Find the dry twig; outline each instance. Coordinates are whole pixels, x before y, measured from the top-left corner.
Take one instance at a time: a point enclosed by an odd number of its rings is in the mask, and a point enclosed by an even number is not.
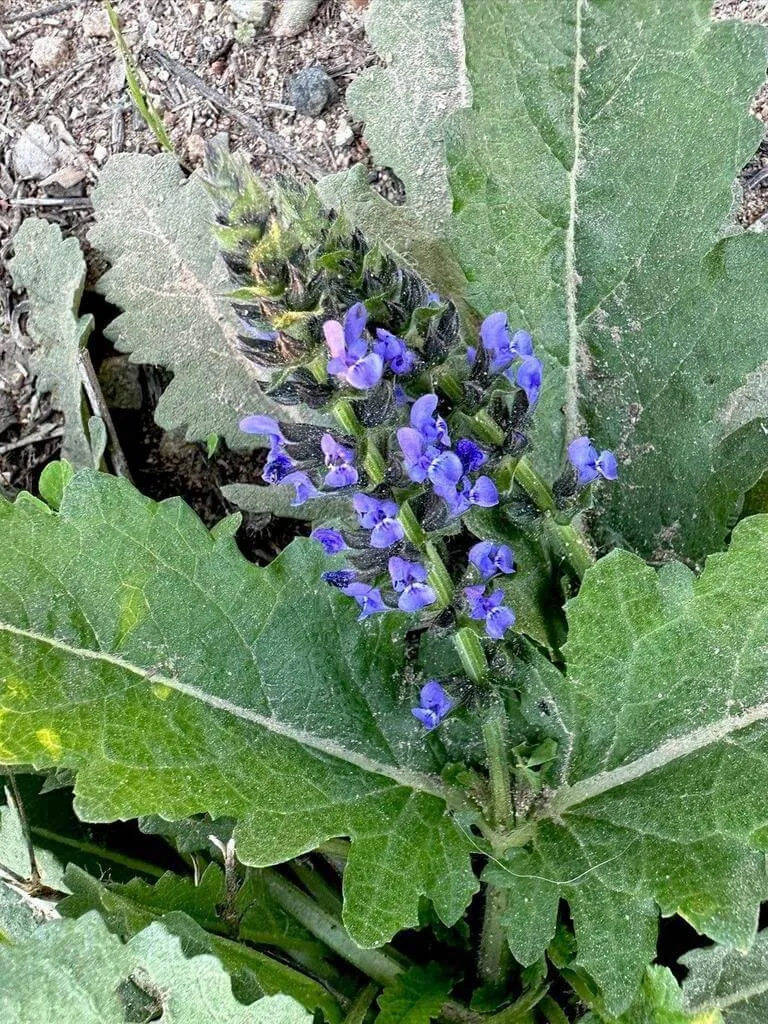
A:
[[[35,19],[48,17],[65,11],[72,7],[84,2],[86,0],[60,0],[60,2],[43,8],[11,15],[2,18],[0,22],[5,25],[15,23],[29,21]]]

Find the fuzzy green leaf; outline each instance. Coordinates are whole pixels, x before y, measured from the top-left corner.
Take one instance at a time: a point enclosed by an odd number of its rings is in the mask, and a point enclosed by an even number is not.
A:
[[[554,476],[562,459],[561,406],[569,439],[587,431],[603,446],[615,448],[622,464],[620,486],[601,489],[602,527],[645,554],[679,553],[695,559],[723,545],[730,514],[768,461],[764,435],[768,274],[765,237],[741,232],[729,219],[735,176],[756,151],[762,128],[747,110],[766,73],[765,31],[754,25],[711,20],[711,0],[684,0],[588,3],[584,0],[465,0],[467,63],[474,109],[455,115],[448,140],[455,204],[453,245],[470,281],[469,299],[481,313],[507,309],[513,324],[529,328],[546,360],[545,386],[537,415],[536,451],[540,466]]]
[[[416,689],[403,684],[402,615],[392,614],[360,626],[354,604],[319,579],[326,562],[319,544],[295,540],[268,569],[257,569],[242,557],[230,537],[214,538],[184,502],[175,499],[156,505],[123,481],[84,470],[69,483],[58,514],[31,500],[0,504],[0,532],[4,553],[4,584],[0,592],[0,760],[77,769],[76,808],[84,819],[102,821],[156,813],[172,821],[200,812],[238,818],[235,839],[241,861],[262,866],[291,858],[339,835],[353,838],[345,878],[345,924],[359,945],[377,945],[418,920],[418,896],[430,896],[445,923],[456,921],[476,888],[466,837],[446,813],[446,800],[465,805],[464,795],[438,778],[441,765],[409,711]]]
[[[43,914],[34,907],[31,900],[24,897],[21,893],[4,882],[0,880],[0,948],[4,944],[13,944],[19,942],[36,929],[44,919]]]
[[[717,1012],[697,1013],[693,1014],[686,1012],[683,1006],[683,995],[675,978],[667,968],[651,967],[646,971],[639,993],[628,1010],[617,1018],[597,1011],[583,1018],[582,1024],[722,1024],[722,1019]]]
[[[616,550],[587,572],[579,596],[568,604],[567,678],[551,667],[530,677],[538,686],[537,703],[541,718],[556,724],[553,733],[561,739],[561,781],[552,798],[532,817],[530,846],[509,851],[503,863],[492,863],[487,877],[513,891],[508,918],[510,946],[522,963],[534,962],[552,938],[558,900],[568,899],[575,926],[579,963],[604,987],[610,1012],[624,1010],[655,950],[658,914],[680,914],[697,929],[725,945],[746,949],[754,939],[759,904],[768,894],[765,859],[768,813],[764,795],[768,779],[768,604],[764,584],[768,568],[768,516],[744,520],[734,532],[729,552],[711,556],[699,579],[678,563],[656,572],[635,556]]]
[[[719,946],[693,950],[680,960],[690,971],[683,984],[686,1009],[704,1022],[706,1013],[715,1014],[718,1010],[726,1024],[763,1024],[768,1018],[768,931],[761,931],[757,936],[751,948],[745,953]]]
[[[288,995],[268,996],[247,1007],[235,1001],[228,978],[215,956],[204,955],[186,959],[178,939],[158,924],[151,925],[124,945],[108,931],[97,914],[90,914],[76,921],[59,921],[37,928],[27,939],[11,947],[0,947],[0,1012],[4,1024],[27,1024],[32,1020],[44,1024],[55,1021],[76,1021],[80,1024],[121,1024],[138,1019],[130,1011],[138,996],[153,1015],[147,1019],[159,1019],[174,1024],[308,1024],[313,1017]]]
[[[26,292],[29,304],[28,333],[39,347],[30,357],[30,367],[37,376],[39,390],[50,391],[53,406],[64,414],[65,425],[62,454],[77,466],[92,466],[93,460],[84,420],[80,353],[93,329],[93,317],[77,315],[86,277],[86,267],[77,238],[63,239],[59,227],[41,219],[31,218],[24,222],[14,238],[15,257],[8,263],[15,287]]]
[[[338,1004],[320,984],[284,963],[252,947],[252,943],[281,947],[302,962],[317,962],[319,958],[311,936],[270,902],[258,872],[251,872],[239,891],[232,907],[232,917],[225,921],[221,909],[226,906],[226,889],[222,871],[216,865],[208,865],[197,884],[191,879],[167,873],[152,886],[136,879],[126,884],[106,884],[74,866],[68,867],[66,879],[70,895],[58,906],[63,917],[78,919],[91,910],[99,911],[110,931],[126,941],[156,920],[180,939],[186,956],[209,952],[215,955],[232,979],[233,993],[243,1002],[282,992],[291,996],[309,1010],[321,1009],[326,1019],[333,1024],[338,1024],[341,1014]]]
[[[385,988],[378,1000],[380,1012],[377,1018],[377,1024],[427,1024],[438,1017],[453,985],[449,974],[437,964],[431,964],[426,967],[414,967],[398,976],[394,984]]]
[[[266,413],[291,418],[291,410],[277,406],[260,391],[252,363],[235,350],[236,333],[230,300],[224,297],[229,285],[211,228],[214,217],[211,200],[198,174],[186,179],[173,155],[120,154],[109,161],[93,194],[96,222],[88,238],[111,264],[98,283],[98,291],[123,311],[105,332],[120,351],[131,352],[131,361],[166,366],[175,376],[158,403],[155,419],[164,430],[185,429],[188,440],[206,441],[213,432],[222,436],[232,448],[252,447],[254,440],[238,430],[238,420],[247,413]]]
[[[396,251],[446,294],[459,297],[465,288],[464,277],[444,238],[452,204],[443,144],[443,128],[449,115],[470,102],[464,62],[463,26],[464,18],[461,0],[414,0],[404,7],[402,0],[373,0],[365,21],[371,45],[386,62],[386,66],[372,68],[355,78],[345,95],[355,118],[365,122],[365,135],[376,164],[392,168],[405,186],[406,202],[395,206],[369,187],[366,169],[360,165],[322,179],[316,188],[324,202],[341,209],[371,239]]]

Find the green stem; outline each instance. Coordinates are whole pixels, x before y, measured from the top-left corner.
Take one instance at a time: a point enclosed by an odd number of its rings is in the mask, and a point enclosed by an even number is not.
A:
[[[539,475],[525,457],[521,457],[517,463],[514,473],[514,479],[528,494],[540,510],[547,512],[554,512],[556,508],[553,496],[547,484]]]
[[[30,830],[32,835],[54,842],[59,845],[70,847],[83,853],[107,860],[125,867],[134,872],[138,872],[159,878],[165,873],[164,869],[150,863],[117,852],[94,843],[65,836],[44,828],[32,826]]]
[[[546,515],[545,520],[545,529],[553,542],[553,547],[571,566],[580,579],[595,562],[595,558],[580,532],[571,524],[562,524],[555,522],[551,515]]]
[[[454,635],[454,642],[465,671],[473,683],[482,684],[485,680],[488,670],[488,664],[482,646],[476,632],[470,627],[464,626]]]
[[[424,548],[427,541],[427,535],[418,521],[408,501],[407,500],[402,502],[398,516],[398,518],[403,527],[406,537],[412,544],[420,549]]]
[[[379,991],[379,986],[373,983],[369,983],[358,994],[344,1019],[344,1024],[363,1024],[372,1003]]]
[[[453,582],[437,549],[436,545],[431,541],[426,541],[424,547],[427,559],[428,569],[428,581],[437,594],[438,600],[437,607],[442,608],[450,606],[453,600],[454,592]]]
[[[384,985],[392,984],[404,968],[391,957],[380,949],[363,949],[353,942],[340,921],[319,906],[307,895],[275,871],[265,870],[264,879],[269,892],[278,904],[331,949],[372,979]]]
[[[309,864],[300,860],[296,860],[291,863],[291,869],[308,892],[323,909],[336,916],[340,916],[342,908],[342,903],[337,892],[325,881],[316,869]]]
[[[567,1017],[557,1002],[550,996],[546,996],[539,1004],[539,1008],[545,1017],[549,1024],[570,1024]]]
[[[386,470],[386,464],[380,452],[359,420],[350,402],[343,398],[335,404],[333,408],[334,415],[341,426],[347,433],[361,441],[364,448],[363,467],[374,486],[381,484],[385,478]]]

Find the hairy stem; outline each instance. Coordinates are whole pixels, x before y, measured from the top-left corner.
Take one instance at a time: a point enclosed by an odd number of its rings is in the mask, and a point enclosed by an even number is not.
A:
[[[267,888],[278,904],[331,949],[366,975],[381,984],[391,984],[404,969],[393,957],[380,949],[363,949],[354,943],[339,920],[316,904],[311,898],[274,870],[265,870],[264,877]]]
[[[454,643],[466,673],[475,684],[483,684],[488,670],[487,661],[482,646],[477,634],[471,627],[466,626],[459,629],[454,638]]]
[[[344,1024],[363,1024],[372,1003],[379,991],[379,987],[374,983],[368,983],[358,994],[344,1019]]]

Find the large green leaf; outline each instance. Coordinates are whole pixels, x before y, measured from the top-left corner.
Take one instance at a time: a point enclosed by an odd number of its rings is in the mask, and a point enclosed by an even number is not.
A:
[[[719,946],[695,950],[685,955],[680,962],[690,969],[683,986],[686,1006],[691,1013],[702,1014],[720,1011],[726,1024],[763,1024],[768,1018],[768,931],[761,931],[757,936],[751,948],[745,953]]]
[[[672,974],[667,968],[651,967],[646,971],[639,993],[628,1010],[619,1017],[607,1016],[597,1010],[583,1019],[582,1024],[722,1024],[722,1019],[717,1012],[693,1013],[686,1012],[683,1006],[683,995],[677,982]]]
[[[98,282],[98,290],[122,311],[105,332],[121,351],[130,352],[133,361],[161,365],[171,370],[175,376],[158,403],[155,419],[166,430],[185,428],[187,439],[204,441],[213,433],[223,436],[232,447],[251,447],[254,439],[240,433],[237,422],[246,413],[261,412],[291,417],[291,410],[276,406],[259,388],[253,364],[235,350],[236,331],[230,301],[223,295],[228,288],[227,271],[221,262],[211,226],[214,218],[212,202],[198,174],[186,179],[173,155],[120,154],[108,161],[93,195],[96,222],[88,238],[112,265]]]
[[[48,1024],[55,1021],[82,1024],[122,1024],[139,1019],[159,1019],[174,1024],[309,1024],[313,1016],[285,994],[266,997],[247,1007],[237,1002],[232,994],[229,979],[216,958],[207,954],[188,959],[183,954],[179,939],[154,923],[124,945],[110,932],[94,912],[75,921],[59,921],[37,928],[28,938],[11,947],[0,947],[0,1014],[4,1024]],[[153,1015],[137,1018],[130,1010],[139,1001]]]
[[[579,596],[568,604],[569,638],[563,650],[569,671],[565,677],[541,658],[518,681],[530,689],[530,714],[561,740],[561,784],[525,827],[519,840],[531,839],[529,847],[514,849],[488,869],[488,878],[513,890],[508,917],[510,946],[522,963],[534,962],[551,939],[559,898],[568,899],[575,926],[580,964],[604,987],[610,1012],[624,1009],[655,950],[658,914],[680,914],[697,929],[725,945],[746,949],[754,939],[759,904],[768,894],[765,853],[768,843],[768,727],[768,603],[764,583],[768,570],[768,517],[759,516],[738,525],[729,552],[711,556],[699,579],[677,562],[657,572],[627,552],[615,551],[586,573]]]
[[[210,865],[201,876],[197,886],[192,879],[167,873],[153,887],[137,879],[127,884],[106,884],[71,864],[65,877],[71,894],[58,905],[64,918],[79,918],[91,910],[99,911],[110,931],[126,941],[156,921],[181,939],[182,948],[187,956],[212,952],[231,976],[234,995],[243,1002],[282,992],[289,995],[311,1011],[319,1007],[330,1024],[338,1024],[341,1014],[338,1004],[318,982],[279,960],[253,948],[249,943],[270,944],[283,947],[292,955],[315,954],[309,935],[294,921],[269,904],[256,873],[241,887],[226,919],[226,893],[223,875],[218,866]]]
[[[564,439],[558,424],[572,437],[585,431],[620,455],[620,485],[603,489],[602,530],[616,532],[640,552],[662,558],[670,550],[697,559],[723,544],[730,514],[768,461],[764,435],[768,274],[765,238],[739,232],[728,216],[734,201],[733,180],[760,142],[761,126],[746,112],[765,75],[765,30],[737,22],[712,22],[710,0],[599,0],[465,0],[467,64],[475,106],[454,116],[448,142],[455,202],[453,245],[470,281],[469,298],[482,314],[507,309],[514,324],[529,328],[546,360],[545,386],[537,414],[536,451],[541,468],[557,473]]]
[[[38,388],[43,392],[50,391],[52,404],[64,414],[65,428],[62,446],[63,456],[80,466],[92,466],[93,458],[83,415],[83,401],[80,353],[93,329],[93,317],[77,315],[86,277],[86,266],[77,238],[63,238],[59,227],[41,219],[31,218],[24,222],[14,237],[15,257],[8,263],[15,287],[26,292],[29,309],[27,331],[39,347],[30,357],[31,371],[38,376]]]
[[[376,163],[393,169],[405,186],[406,199],[400,206],[386,200],[369,186],[367,170],[360,165],[322,179],[316,187],[325,203],[341,209],[372,239],[417,265],[422,274],[445,293],[460,298],[465,286],[463,275],[445,239],[452,204],[443,144],[443,128],[450,113],[469,104],[469,91],[464,64],[464,14],[461,0],[414,0],[406,5],[400,0],[373,0],[366,17],[366,30],[372,45],[387,65],[368,69],[351,83],[345,97],[355,117],[365,122],[365,135]]]
[[[76,809],[85,820],[108,820],[155,813],[173,821],[201,811],[237,818],[236,847],[241,861],[261,866],[293,857],[336,835],[353,837],[345,878],[345,923],[360,945],[376,945],[418,920],[418,897],[427,894],[446,923],[457,920],[476,888],[466,838],[446,813],[446,800],[462,803],[463,795],[439,779],[440,764],[409,711],[417,687],[403,682],[402,615],[394,613],[359,626],[354,603],[320,581],[325,556],[315,541],[294,541],[268,569],[258,569],[241,557],[231,537],[213,537],[183,501],[151,502],[123,481],[84,471],[70,481],[58,514],[29,497],[0,505],[4,565],[0,596],[0,760],[76,768]]]

